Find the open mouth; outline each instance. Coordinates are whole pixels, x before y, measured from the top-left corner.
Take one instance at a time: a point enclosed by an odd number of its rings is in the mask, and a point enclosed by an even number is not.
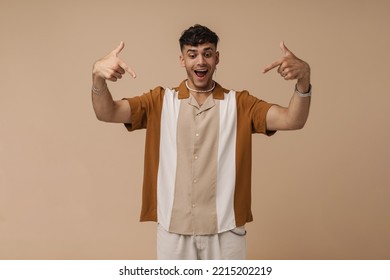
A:
[[[205,76],[208,72],[207,68],[206,70],[194,70],[195,74],[199,77],[201,78]]]

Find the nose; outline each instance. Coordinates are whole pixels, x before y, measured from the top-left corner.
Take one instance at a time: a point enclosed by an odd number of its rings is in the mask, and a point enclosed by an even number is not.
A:
[[[197,64],[200,65],[204,65],[205,63],[205,58],[201,55],[199,55],[198,58]]]

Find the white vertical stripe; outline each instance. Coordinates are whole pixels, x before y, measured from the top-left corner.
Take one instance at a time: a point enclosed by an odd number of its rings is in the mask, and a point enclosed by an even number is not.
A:
[[[234,198],[236,171],[236,138],[237,128],[236,96],[234,91],[231,91],[227,94],[225,94],[224,100],[220,101],[219,135],[218,156],[217,193],[217,199],[216,203],[217,208],[218,228],[218,232],[222,232],[236,227],[234,211]]]
[[[166,88],[163,103],[161,119],[160,144],[159,162],[157,184],[157,193],[158,221],[167,231],[169,228],[174,198],[177,163],[177,124],[180,105],[180,102],[177,96],[177,92]]]

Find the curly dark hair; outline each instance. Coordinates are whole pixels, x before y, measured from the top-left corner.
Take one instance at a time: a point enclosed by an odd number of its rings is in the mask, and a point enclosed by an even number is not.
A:
[[[212,31],[208,28],[199,24],[195,24],[197,25],[192,26],[183,32],[179,40],[181,49],[182,51],[185,45],[196,46],[200,44],[206,43],[210,43],[217,45],[219,38],[216,33]]]

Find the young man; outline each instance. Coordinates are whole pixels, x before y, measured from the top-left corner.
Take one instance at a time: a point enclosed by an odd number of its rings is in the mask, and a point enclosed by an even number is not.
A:
[[[157,258],[162,259],[245,259],[245,224],[252,221],[251,204],[251,133],[260,133],[271,135],[278,130],[302,129],[308,117],[311,91],[309,65],[298,58],[281,42],[283,57],[264,69],[264,73],[276,67],[279,74],[286,80],[297,80],[295,90],[288,107],[271,104],[256,98],[245,91],[239,92],[225,89],[213,80],[213,74],[219,61],[219,54],[217,50],[218,36],[208,28],[200,25],[195,25],[184,31],[179,39],[181,50],[180,63],[186,69],[187,77],[177,88],[166,88],[158,87],[143,95],[121,100],[114,101],[107,87],[106,80],[117,81],[127,72],[135,79],[135,72],[118,57],[124,46],[123,42],[114,50],[94,64],[93,73],[92,99],[95,112],[99,120],[109,122],[124,123],[129,131],[146,128],[146,139],[143,196],[141,215],[141,221],[157,221]]]

